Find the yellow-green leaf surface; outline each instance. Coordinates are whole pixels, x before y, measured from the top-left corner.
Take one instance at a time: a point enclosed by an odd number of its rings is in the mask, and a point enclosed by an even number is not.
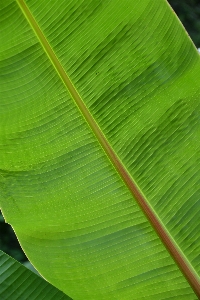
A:
[[[47,282],[42,278],[31,271],[10,257],[6,254],[0,250],[0,299],[3,300],[64,300],[73,300]]]
[[[44,277],[75,300],[190,299],[196,299],[200,293],[200,154],[200,57],[184,29],[165,0],[143,0],[139,1],[125,0],[56,0],[26,1],[0,0],[0,178],[1,188],[0,206],[8,223],[12,225],[28,258]]]

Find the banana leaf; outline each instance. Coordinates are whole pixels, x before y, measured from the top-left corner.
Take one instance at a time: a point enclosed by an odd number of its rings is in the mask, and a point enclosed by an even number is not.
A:
[[[71,0],[67,1],[1,0],[0,5],[0,143],[0,205],[6,221],[12,225],[28,258],[45,279],[75,300],[142,299],[198,299],[200,295],[200,97],[200,58],[198,52],[166,0],[143,0],[139,1],[123,0]]]
[[[35,300],[39,299],[44,300],[68,300],[72,299],[68,297],[65,294],[58,290],[43,279],[6,254],[2,251],[0,251],[0,299],[5,300],[9,299],[10,300],[24,300],[26,299],[31,300]]]

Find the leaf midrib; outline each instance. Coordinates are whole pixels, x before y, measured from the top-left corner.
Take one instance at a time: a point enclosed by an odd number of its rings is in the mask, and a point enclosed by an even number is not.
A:
[[[36,21],[27,6],[23,0],[16,0],[25,17],[32,28],[41,45],[49,58],[51,62],[79,109],[81,113],[92,130],[109,159],[120,176],[130,191],[144,213],[157,233],[159,237],[190,284],[197,296],[200,298],[200,283],[198,275],[190,263],[169,233],[139,188],[131,176],[110,145],[96,122],[90,113],[70,79],[67,75],[61,64]]]

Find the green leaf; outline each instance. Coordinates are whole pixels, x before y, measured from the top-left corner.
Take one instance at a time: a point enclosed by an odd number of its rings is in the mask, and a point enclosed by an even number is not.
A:
[[[70,298],[57,289],[40,277],[32,272],[12,258],[10,257],[2,251],[0,251],[0,299],[5,300],[9,299],[10,300],[26,300],[24,299],[33,300],[39,299],[44,300],[70,300]]]
[[[50,282],[75,300],[140,299],[196,299],[200,294],[200,190],[199,186],[200,122],[200,56],[166,1],[162,0],[143,0],[139,1],[121,0],[21,1],[3,0],[0,5],[1,38],[0,59],[1,88],[0,103],[0,145],[1,157],[0,164],[1,194],[0,205],[7,222],[12,225],[27,256],[39,272]]]

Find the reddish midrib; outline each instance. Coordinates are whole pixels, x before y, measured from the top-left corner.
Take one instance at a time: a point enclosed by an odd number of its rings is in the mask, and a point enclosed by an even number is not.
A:
[[[152,225],[165,246],[171,255],[190,284],[197,296],[200,298],[200,282],[197,274],[189,264],[184,256],[173,241],[169,234],[157,216],[154,212],[141,192],[134,182],[130,175],[119,159],[116,154],[111,147],[95,121],[88,110],[63,68],[53,51],[46,39],[43,33],[36,22],[31,13],[26,5],[23,0],[17,0],[18,3],[28,21],[32,27],[41,44],[68,90],[89,125],[115,168],[143,211]]]

